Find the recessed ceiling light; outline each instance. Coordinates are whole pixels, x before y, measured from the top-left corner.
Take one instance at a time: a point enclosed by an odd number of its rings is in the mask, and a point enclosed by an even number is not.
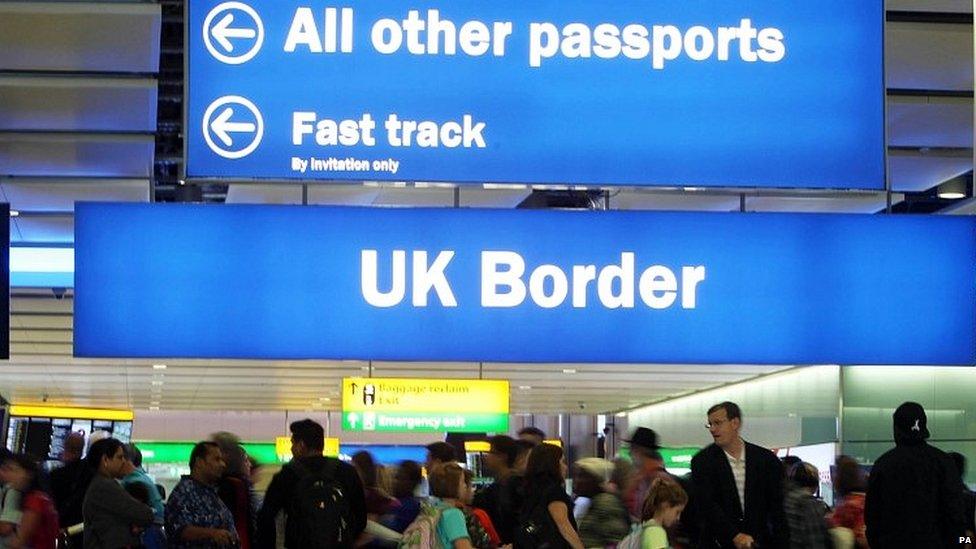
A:
[[[154,380],[150,383],[154,386],[161,386],[165,383],[163,381],[159,380]]]
[[[627,413],[625,412],[620,412],[616,414],[616,417],[626,417],[627,415]]]
[[[360,369],[363,371],[369,371],[370,369],[370,367],[366,366],[362,366]]]
[[[161,409],[157,406],[150,406],[149,409],[149,411],[158,411]]]
[[[528,385],[521,385],[517,387],[521,390],[528,390],[532,389],[532,387]]]
[[[561,371],[565,374],[576,374],[578,370],[574,369],[570,369],[566,368],[568,369],[564,369]]]
[[[150,404],[153,406],[157,406],[161,403],[158,401],[152,401]]]
[[[163,370],[167,369],[167,365],[165,364],[153,364],[152,367],[155,370]]]
[[[327,397],[320,397],[319,400],[323,402],[327,402],[331,401],[331,398]]]
[[[12,217],[18,217],[20,214],[20,212],[16,210],[10,210],[9,214],[11,218]]]

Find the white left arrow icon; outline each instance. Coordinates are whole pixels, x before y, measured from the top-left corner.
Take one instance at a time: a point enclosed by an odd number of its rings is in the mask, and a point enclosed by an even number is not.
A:
[[[251,154],[262,140],[264,128],[263,118],[256,105],[245,97],[231,95],[222,97],[211,103],[203,115],[202,130],[205,141],[211,150],[219,156],[229,159],[239,159]]]
[[[234,65],[245,63],[251,59],[259,52],[264,40],[264,27],[261,18],[253,8],[243,2],[230,1],[221,3],[212,9],[204,20],[202,28],[202,35],[206,48],[214,58],[223,63]]]
[[[252,123],[230,122],[231,117],[234,115],[234,111],[231,107],[227,107],[215,118],[211,124],[212,129],[218,138],[228,147],[233,146],[233,140],[229,134],[232,133],[252,133],[256,131],[256,125]]]
[[[229,26],[233,23],[234,17],[233,13],[228,13],[212,28],[211,33],[224,49],[229,52],[233,52],[234,48],[230,38],[234,38],[251,39],[257,37],[257,30],[246,28],[232,28]]]

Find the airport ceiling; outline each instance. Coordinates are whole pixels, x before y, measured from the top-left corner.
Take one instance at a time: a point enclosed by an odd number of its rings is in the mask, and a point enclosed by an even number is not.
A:
[[[11,219],[12,246],[69,245],[73,242],[73,209],[75,200],[130,201],[169,200],[194,195],[195,189],[180,189],[175,180],[181,162],[182,56],[182,1],[164,0],[158,5],[142,2],[78,3],[0,2],[0,197],[21,214]],[[15,289],[11,302],[11,360],[0,369],[0,395],[14,403],[174,409],[227,410],[337,409],[340,378],[350,375],[400,376],[511,379],[513,412],[609,412],[770,373],[789,366],[436,363],[379,363],[322,361],[102,360],[72,358],[72,293],[56,298],[49,289]],[[887,55],[889,167],[895,211],[976,214],[973,197],[951,203],[935,198],[935,189],[946,181],[971,174],[973,139],[973,42],[972,3],[968,0],[888,0]],[[807,211],[876,213],[886,208],[885,194],[733,194],[717,192],[619,191],[610,196],[609,208],[730,211]],[[453,206],[454,189],[413,185],[371,185],[311,186],[232,184],[203,187],[202,200],[233,203]],[[458,196],[461,206],[512,208],[539,200],[529,189],[488,189],[463,187]],[[38,14],[53,8],[73,24],[54,27]],[[90,52],[112,51],[114,55],[68,56],[79,43]],[[145,31],[124,34],[111,31],[123,24]],[[48,48],[25,47],[40,38],[47,40]],[[545,195],[542,203],[559,203],[559,194]]]

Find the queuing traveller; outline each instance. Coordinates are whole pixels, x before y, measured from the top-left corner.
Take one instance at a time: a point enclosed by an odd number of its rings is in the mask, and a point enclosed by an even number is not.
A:
[[[221,500],[231,512],[235,528],[237,542],[240,549],[251,549],[255,540],[257,506],[253,491],[250,461],[237,436],[231,433],[223,431],[211,434],[211,439],[220,449],[226,466],[217,483],[217,493]]]
[[[497,435],[489,438],[489,451],[484,458],[485,467],[493,479],[492,483],[477,492],[474,497],[473,505],[486,511],[497,531],[502,545],[513,542],[518,523],[518,515],[521,504],[520,490],[523,478],[514,468],[518,454],[518,447],[515,440],[505,435]]]
[[[422,470],[420,464],[411,460],[403,460],[398,466],[394,476],[394,483],[393,496],[398,502],[382,520],[383,525],[401,534],[416,518],[419,512],[422,500],[417,493],[423,479]]]
[[[561,447],[544,443],[536,446],[529,456],[525,479],[525,499],[520,512],[520,522],[514,545],[515,549],[526,549],[542,547],[584,549],[573,514],[573,501],[566,493],[564,485],[566,467]]]
[[[927,416],[922,406],[914,402],[906,402],[899,406],[893,414],[893,433],[896,446],[878,458],[871,469],[865,507],[866,534],[871,549],[960,547],[959,538],[965,536],[965,522],[959,485],[960,479],[949,457],[940,450],[925,443],[930,435],[927,426]]]
[[[464,482],[456,506],[462,510],[472,546],[478,549],[494,549],[500,545],[500,538],[489,516],[483,509],[473,506],[474,493],[473,482],[474,475],[469,469],[463,469]]]
[[[20,494],[20,515],[17,528],[4,539],[4,546],[11,549],[55,549],[59,530],[58,515],[52,500],[41,484],[41,475],[37,462],[22,453],[7,457],[0,467],[0,479]]]
[[[168,498],[165,515],[166,529],[169,536],[169,546],[173,549],[179,549],[219,547],[237,545],[238,539],[232,513],[217,494],[217,484],[224,472],[226,464],[219,446],[215,442],[205,441],[195,444],[190,456],[190,475],[183,476]]]
[[[630,532],[630,524],[627,511],[621,498],[615,493],[606,489],[613,475],[614,464],[602,458],[585,458],[575,462],[573,481],[573,490],[577,496],[589,498],[591,502],[585,513],[578,521],[580,537],[585,547],[603,547],[615,545]]]
[[[359,451],[352,455],[352,463],[363,485],[368,520],[377,521],[396,505],[396,500],[379,487],[379,473],[377,465],[371,454],[366,451]]]
[[[50,477],[51,492],[59,517],[59,521],[63,529],[83,523],[82,505],[89,484],[94,474],[94,470],[87,465],[83,457],[85,446],[85,436],[79,432],[73,432],[65,439],[62,457],[63,465],[51,472]],[[72,547],[80,547],[83,543],[83,534],[79,533],[71,538]]]
[[[828,509],[826,504],[816,496],[819,490],[819,472],[812,464],[800,462],[790,468],[785,486],[784,509],[787,522],[791,549],[829,549],[832,545],[827,528],[826,516]]]
[[[139,484],[145,486],[148,500],[147,504],[152,508],[157,519],[162,519],[164,515],[164,503],[160,494],[153,481],[142,467],[142,463],[143,457],[141,452],[135,444],[127,444],[123,446],[127,460],[131,463],[133,470],[122,479],[123,486],[127,486],[131,484]]]
[[[640,544],[641,549],[669,549],[673,546],[669,543],[667,531],[679,521],[682,512],[688,501],[688,494],[674,478],[660,477],[653,481],[643,505],[641,515]]]
[[[94,473],[84,497],[82,508],[85,525],[83,535],[85,549],[117,549],[121,547],[136,546],[139,542],[138,528],[143,528],[153,524],[154,516],[151,508],[135,499],[124,490],[118,481],[132,471],[131,463],[126,460],[122,442],[114,439],[104,438],[93,443],[87,455],[87,463]]]
[[[842,455],[835,459],[835,473],[833,478],[835,499],[835,506],[828,518],[830,528],[841,528],[850,530],[856,549],[868,549],[864,513],[867,482],[864,472],[853,458]]]
[[[309,418],[290,424],[293,459],[274,476],[265,495],[264,502],[258,515],[258,546],[262,549],[274,549],[276,545],[276,517],[282,509],[286,515],[284,544],[287,549],[309,549],[330,548],[341,549],[351,547],[366,527],[367,516],[363,488],[358,475],[353,467],[337,459],[322,455],[324,447],[324,428]]]
[[[437,463],[429,470],[430,504],[436,517],[435,522],[435,534],[441,547],[457,549],[473,549],[463,513],[457,506],[461,494],[464,489],[464,477],[462,468],[456,463]]]
[[[783,510],[782,466],[772,451],[744,441],[740,435],[742,416],[739,406],[731,402],[723,402],[710,408],[707,413],[708,429],[715,442],[693,456],[691,467],[696,504],[702,526],[700,546],[742,549],[757,547],[764,549],[788,548],[788,533]]]
[[[14,534],[21,517],[20,492],[13,488],[0,474],[0,549],[5,548],[5,540]],[[5,448],[0,447],[0,463],[4,462],[13,455]]]
[[[543,443],[546,437],[545,432],[540,429],[533,426],[529,426],[523,428],[518,431],[517,435],[520,440],[524,440],[530,442],[534,445],[538,445]]]
[[[623,441],[629,443],[630,456],[637,472],[637,477],[632,485],[624,494],[624,500],[632,517],[638,519],[642,516],[644,504],[653,482],[659,478],[671,479],[681,485],[686,493],[691,491],[685,481],[667,472],[656,432],[646,427],[638,427],[629,439]],[[691,502],[684,505],[684,520],[673,522],[668,528],[669,537],[674,545],[679,548],[693,545],[699,536],[695,522],[696,517],[694,507]]]

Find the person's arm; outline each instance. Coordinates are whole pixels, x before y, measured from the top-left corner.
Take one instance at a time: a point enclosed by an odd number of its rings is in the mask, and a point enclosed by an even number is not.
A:
[[[182,542],[211,541],[218,545],[231,545],[234,541],[234,536],[230,531],[214,528],[210,528],[191,525],[186,525],[180,531],[179,537]]]
[[[699,453],[692,460],[692,478],[701,522],[706,526],[706,530],[712,535],[716,536],[728,545],[740,532],[726,516],[724,512],[718,504],[718,496],[715,490],[716,479],[714,478],[712,464],[705,461],[710,457],[703,453]]]
[[[568,512],[568,507],[565,502],[553,500],[546,506],[549,513],[556,525],[558,530],[561,535],[573,549],[584,549],[584,546],[578,534],[569,521]]]
[[[449,541],[450,545],[453,549],[473,549],[470,539],[465,519],[462,511],[456,508],[451,508],[443,510],[438,523],[436,535],[443,533],[444,537]]]
[[[257,518],[257,549],[275,549],[277,536],[276,525],[276,518],[278,514],[284,507],[290,494],[295,474],[287,467],[274,475],[265,494],[263,503]]]
[[[647,527],[643,529],[641,536],[641,549],[668,549],[667,535],[663,528]]]
[[[127,493],[119,483],[112,481],[107,482],[99,482],[96,493],[92,494],[91,503],[94,507],[103,511],[121,518],[125,521],[138,526],[148,526],[154,522],[154,514],[150,507],[137,500]]]

